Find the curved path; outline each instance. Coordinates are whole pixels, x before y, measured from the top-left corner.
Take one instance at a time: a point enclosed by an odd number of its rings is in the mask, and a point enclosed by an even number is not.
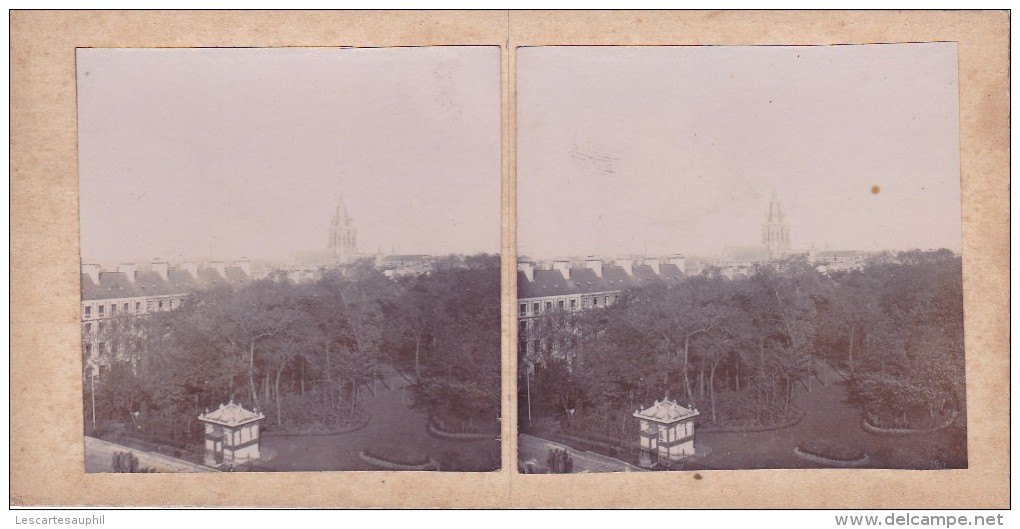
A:
[[[377,384],[375,395],[367,394],[363,404],[372,416],[368,426],[356,431],[337,435],[297,437],[267,437],[262,440],[261,451],[263,456],[258,465],[281,471],[379,470],[361,459],[358,454],[368,446],[383,444],[410,446],[423,450],[429,457],[440,462],[441,470],[466,470],[487,471],[499,468],[500,454],[498,441],[448,441],[435,438],[426,432],[428,416],[424,413],[410,407],[411,391],[406,380],[394,370],[388,368],[385,377],[389,390],[382,384]]]

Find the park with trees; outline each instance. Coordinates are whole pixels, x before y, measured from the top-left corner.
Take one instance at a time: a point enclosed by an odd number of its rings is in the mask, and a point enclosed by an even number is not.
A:
[[[966,467],[965,409],[962,265],[960,257],[947,250],[875,254],[860,270],[822,273],[801,256],[759,264],[752,274],[728,278],[711,267],[676,284],[651,284],[625,291],[611,307],[554,315],[538,325],[543,339],[558,345],[539,357],[519,360],[536,366],[531,374],[522,368],[520,410],[530,405],[531,419],[523,412],[520,417],[522,430],[626,459],[637,438],[634,411],[665,397],[699,410],[698,429],[703,446],[733,445],[731,452],[754,451],[756,444],[786,428],[812,438],[792,440],[808,446],[820,446],[843,434],[891,453],[873,459],[876,466],[931,467]],[[703,462],[724,468],[729,464],[721,451]],[[901,454],[912,449],[931,452],[918,456]],[[897,444],[884,438],[907,439]]]
[[[110,340],[119,354],[91,381],[87,369],[83,386],[86,434],[101,437],[113,433],[201,454],[203,430],[197,416],[230,400],[264,413],[263,430],[268,434],[338,435],[361,428],[370,421],[385,423],[389,418],[365,405],[367,399],[389,388],[395,378],[408,388],[407,407],[427,417],[430,429],[452,436],[498,436],[500,393],[500,300],[499,255],[436,257],[430,273],[389,279],[367,259],[342,267],[326,269],[315,282],[293,283],[280,273],[236,287],[225,285],[193,294],[178,309],[150,314],[110,328]]]

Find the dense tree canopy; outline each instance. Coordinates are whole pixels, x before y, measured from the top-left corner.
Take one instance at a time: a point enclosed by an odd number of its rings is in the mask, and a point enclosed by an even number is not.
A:
[[[536,414],[560,418],[574,427],[617,438],[632,437],[628,416],[639,407],[667,396],[700,409],[702,422],[724,425],[763,426],[778,424],[797,416],[801,399],[811,398],[812,385],[832,383],[827,374],[833,370],[849,382],[853,399],[876,425],[926,427],[962,404],[964,375],[961,259],[949,251],[880,254],[861,270],[822,274],[801,257],[760,265],[751,276],[731,279],[710,272],[673,285],[653,284],[625,292],[612,307],[557,317],[566,321],[536,324],[550,333],[561,333],[560,342],[575,344],[565,353],[549,353],[525,360],[536,364],[535,374],[521,381],[521,393],[529,392],[532,409]]]

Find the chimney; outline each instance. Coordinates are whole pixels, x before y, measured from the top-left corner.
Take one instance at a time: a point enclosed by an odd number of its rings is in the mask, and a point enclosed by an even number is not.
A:
[[[81,264],[81,273],[89,276],[92,282],[98,285],[99,283],[99,279],[100,265],[96,264]]]
[[[168,264],[164,262],[152,262],[151,269],[159,274],[164,281],[168,280]]]
[[[643,263],[651,267],[656,275],[660,275],[660,263],[659,258],[645,258]]]
[[[187,271],[193,279],[198,279],[198,264],[195,262],[183,262],[178,265],[179,269]]]
[[[209,263],[209,268],[215,269],[221,277],[225,278],[225,269],[226,267],[224,262],[220,261],[214,261]]]
[[[570,262],[566,260],[555,260],[552,265],[552,269],[560,271],[560,272],[565,279],[569,280]]]
[[[602,277],[602,260],[598,258],[593,256],[589,256],[585,262],[585,268],[593,270],[597,277]]]
[[[249,279],[251,278],[251,260],[241,259],[243,260],[235,261],[233,264],[234,267],[240,268]]]
[[[123,263],[118,265],[118,272],[124,272],[130,282],[135,282],[135,274],[137,270],[137,265],[133,263]]]
[[[517,266],[517,270],[524,273],[527,278],[529,282],[534,282],[534,277],[535,263],[530,261],[518,261]]]
[[[615,261],[615,265],[622,267],[628,276],[633,276],[633,259],[627,258],[617,259]]]
[[[676,266],[680,271],[682,273],[686,274],[685,257],[682,255],[677,254],[670,257],[669,259],[669,263]]]

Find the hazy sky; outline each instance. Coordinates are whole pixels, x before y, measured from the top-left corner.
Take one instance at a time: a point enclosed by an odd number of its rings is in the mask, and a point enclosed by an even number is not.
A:
[[[715,253],[728,246],[760,244],[760,230],[774,186],[789,220],[793,249],[821,248],[873,250],[945,247],[959,251],[961,242],[957,49],[955,43],[812,47],[573,47],[527,48],[518,50],[518,252],[538,259],[563,255],[638,253]]]
[[[172,260],[254,258],[286,259],[305,251],[326,250],[328,229],[338,192],[343,192],[356,227],[360,252],[467,253],[498,251],[500,239],[500,54],[497,46],[374,49],[81,49],[77,55],[82,248],[85,261],[106,261],[141,255]]]

